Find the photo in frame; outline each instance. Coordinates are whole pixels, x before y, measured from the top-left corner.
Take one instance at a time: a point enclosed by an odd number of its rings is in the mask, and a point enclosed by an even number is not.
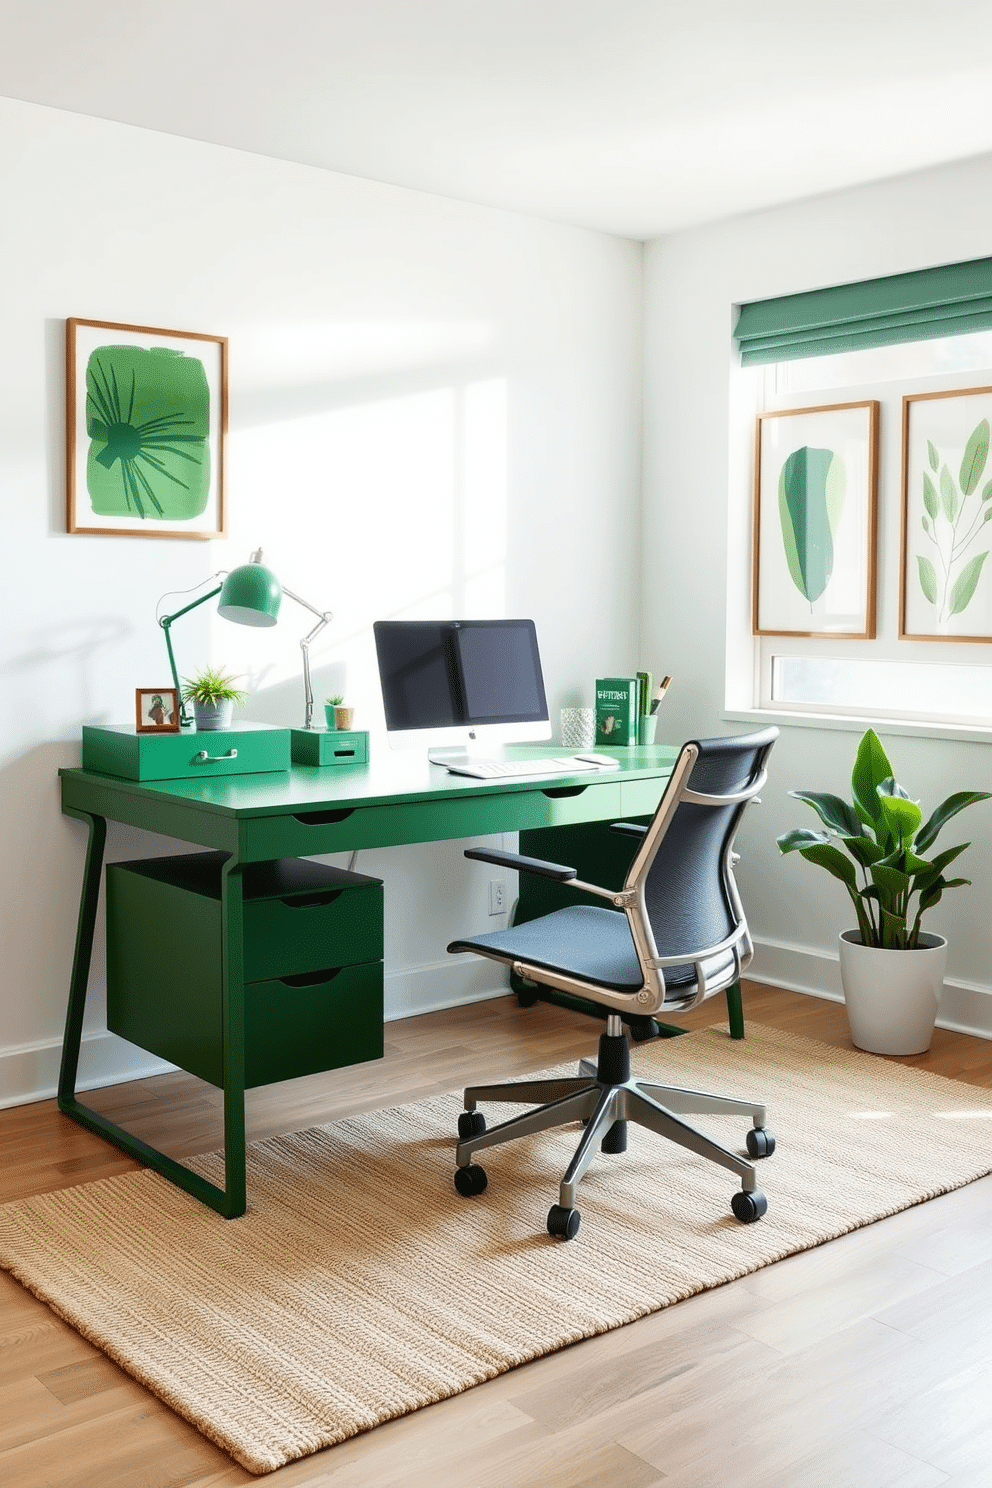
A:
[[[224,468],[227,421],[227,338],[73,318],[66,321],[66,445],[67,529],[68,533],[208,539],[222,536],[225,529]]]
[[[879,401],[870,400],[762,413],[758,416],[755,445],[752,618],[754,634],[812,636],[858,639],[874,638],[876,622],[876,531]]]
[[[176,733],[180,731],[181,719],[179,696],[175,687],[148,689],[136,689],[135,703],[136,733]]]
[[[992,417],[992,387],[909,394],[903,397],[902,462],[903,501],[899,639],[968,642],[992,642],[992,479],[992,462],[989,458]]]

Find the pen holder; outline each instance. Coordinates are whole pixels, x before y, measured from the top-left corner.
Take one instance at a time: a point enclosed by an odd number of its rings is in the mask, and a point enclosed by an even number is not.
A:
[[[658,714],[644,714],[639,716],[637,723],[637,745],[654,745],[658,720]]]
[[[596,741],[595,718],[595,709],[582,707],[566,707],[561,709],[561,746],[572,749],[592,749]]]

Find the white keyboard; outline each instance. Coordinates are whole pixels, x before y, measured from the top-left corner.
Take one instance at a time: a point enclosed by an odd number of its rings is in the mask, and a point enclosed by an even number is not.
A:
[[[484,779],[495,779],[525,777],[548,778],[585,772],[595,772],[618,767],[619,762],[607,756],[598,758],[574,756],[494,761],[479,760],[462,763],[449,763],[446,767],[449,772]]]

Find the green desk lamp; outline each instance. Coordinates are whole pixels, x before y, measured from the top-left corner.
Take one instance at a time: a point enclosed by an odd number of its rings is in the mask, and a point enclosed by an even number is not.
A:
[[[313,701],[309,657],[309,644],[332,618],[332,612],[321,612],[287,588],[283,589],[274,573],[262,564],[262,552],[259,548],[251,556],[249,562],[227,573],[222,582],[176,612],[159,618],[159,623],[164,632],[173,682],[181,698],[181,689],[172,646],[170,633],[172,622],[219,594],[217,610],[221,617],[240,624],[257,627],[270,627],[276,624],[283,593],[318,617],[318,622],[300,642],[303,658],[305,697],[305,729],[312,729]],[[183,701],[179,704],[181,725],[190,726]]]

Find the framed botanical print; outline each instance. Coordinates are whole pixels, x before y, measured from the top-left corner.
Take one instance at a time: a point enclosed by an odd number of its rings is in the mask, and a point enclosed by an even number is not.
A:
[[[968,389],[914,394],[903,397],[902,481],[903,485],[902,552],[900,596],[900,638],[945,641],[992,642],[992,563],[988,563],[992,539],[992,470],[989,458],[992,417],[992,386]]]
[[[227,338],[73,318],[66,321],[66,435],[67,529],[70,533],[207,539],[222,536],[225,528],[224,464],[227,423]]]
[[[879,402],[871,400],[763,413],[758,416],[755,450],[752,617],[755,634],[873,638],[876,624],[876,522]]]

